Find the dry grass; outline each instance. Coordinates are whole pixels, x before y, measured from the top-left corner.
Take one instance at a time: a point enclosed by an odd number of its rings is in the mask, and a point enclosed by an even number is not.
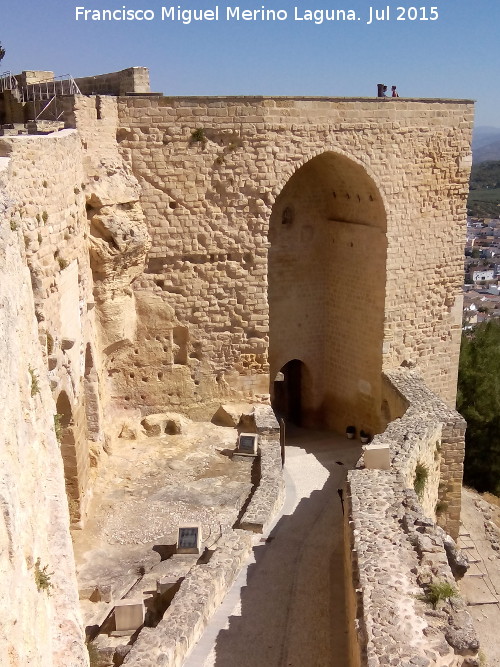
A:
[[[498,528],[500,529],[500,497],[490,493],[486,492],[487,493],[481,494],[481,497],[492,506],[492,519]]]
[[[484,500],[485,500],[490,503],[490,504],[495,505],[500,508],[500,497],[494,495],[490,493],[486,492],[486,493],[481,494]]]
[[[464,488],[479,497],[492,506],[492,519],[499,529],[500,527],[500,497],[488,492],[480,493],[471,487],[464,485]]]

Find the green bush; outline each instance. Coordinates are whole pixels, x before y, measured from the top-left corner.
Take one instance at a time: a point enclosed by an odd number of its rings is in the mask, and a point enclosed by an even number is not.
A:
[[[55,572],[48,573],[48,564],[41,568],[41,561],[39,557],[35,563],[34,570],[35,581],[38,591],[46,591],[50,597],[50,589],[54,586],[51,582],[51,577]]]
[[[47,331],[46,336],[47,352],[49,356],[52,354],[54,347],[54,340],[52,335],[48,332]]]
[[[439,516],[446,512],[448,508],[448,504],[445,502],[440,500],[436,503],[435,508],[435,513],[438,517]]]
[[[417,463],[415,472],[414,485],[414,489],[420,499],[422,498],[425,487],[427,482],[428,476],[428,470],[422,463]]]
[[[61,443],[63,426],[62,428],[62,416],[59,414],[55,414],[54,417],[54,427],[56,438],[59,443]]]
[[[205,134],[205,130],[202,128],[197,128],[191,132],[191,136],[190,141],[191,144],[195,143],[199,143],[198,142],[203,144],[203,147],[207,142],[207,138]]]
[[[490,492],[500,496],[500,323],[494,320],[476,326],[469,335],[462,335],[458,382],[457,409],[467,422],[465,441],[464,482],[480,492]]]
[[[100,657],[99,652],[96,646],[93,642],[89,642],[86,644],[89,656],[89,661],[90,667],[99,667],[100,663]]]
[[[39,379],[34,369],[30,366],[28,370],[31,378],[31,396],[33,397],[38,394],[40,393]]]
[[[71,522],[75,521],[79,518],[80,514],[80,509],[78,501],[73,498],[67,493],[68,508]]]
[[[450,598],[459,596],[456,590],[449,582],[443,581],[445,582],[436,582],[429,585],[424,595],[418,596],[419,599],[432,605],[435,610],[438,606],[439,602],[449,600]]]

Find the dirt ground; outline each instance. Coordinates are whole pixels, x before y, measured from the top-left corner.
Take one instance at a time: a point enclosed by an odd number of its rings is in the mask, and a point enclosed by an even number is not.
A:
[[[500,628],[500,551],[493,549],[495,531],[500,541],[500,507],[486,502],[487,498],[468,488],[464,488],[462,494],[462,523],[458,545],[465,550],[470,562],[470,569],[460,583],[461,594],[467,601],[486,662],[487,667],[500,667],[500,643],[498,639]],[[495,529],[490,523],[487,531],[489,521],[497,525]]]
[[[218,539],[225,527],[233,525],[251,490],[251,463],[233,461],[229,455],[236,445],[236,429],[205,423],[187,422],[180,435],[143,436],[134,440],[121,439],[101,471],[95,487],[88,520],[83,531],[73,531],[78,583],[82,599],[81,603],[86,624],[97,623],[107,608],[103,604],[101,614],[98,604],[85,599],[93,587],[109,588],[115,598],[121,597],[135,582],[138,576],[158,565],[176,542],[178,525],[194,523],[201,525],[203,547],[210,547]]]

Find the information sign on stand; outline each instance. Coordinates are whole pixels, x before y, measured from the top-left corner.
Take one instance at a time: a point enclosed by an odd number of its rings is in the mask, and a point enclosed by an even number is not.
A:
[[[201,529],[199,525],[192,525],[190,526],[179,526],[178,532],[177,549],[176,548],[177,553],[193,554],[199,554],[201,550]]]
[[[241,433],[239,436],[237,449],[235,453],[252,456],[256,456],[258,452],[258,435],[250,433]]]

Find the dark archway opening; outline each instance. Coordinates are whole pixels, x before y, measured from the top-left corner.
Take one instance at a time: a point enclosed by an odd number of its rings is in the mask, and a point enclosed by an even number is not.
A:
[[[73,414],[70,401],[67,393],[63,390],[59,395],[56,402],[57,416],[60,428],[60,443],[64,469],[66,490],[71,520],[74,521],[80,519],[79,498],[78,467],[75,439],[73,427]]]
[[[273,403],[273,407],[277,415],[287,421],[299,426],[302,424],[302,378],[303,364],[300,360],[294,359],[283,366],[281,370],[277,375],[274,382]]]
[[[59,416],[59,421],[62,428],[65,429],[71,424],[72,420],[72,411],[70,402],[68,397],[65,391],[61,391],[57,399],[56,404],[56,409]]]

